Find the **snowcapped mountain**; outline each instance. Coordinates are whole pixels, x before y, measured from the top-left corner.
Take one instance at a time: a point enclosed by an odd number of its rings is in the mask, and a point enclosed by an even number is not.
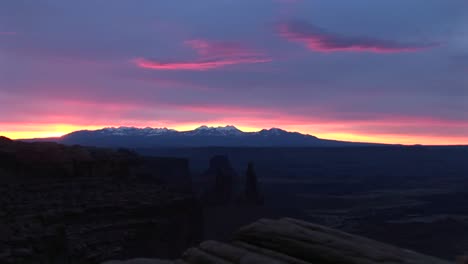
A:
[[[142,136],[153,136],[165,134],[173,132],[177,132],[176,130],[165,128],[152,128],[148,127],[144,128],[126,127],[119,127],[117,128],[113,127],[109,127],[103,129],[94,131],[94,132],[106,135],[121,136],[128,136],[132,135],[137,136],[135,135]]]
[[[235,127],[235,126],[230,125],[223,127],[222,126],[216,127],[209,127],[205,125],[203,125],[191,131],[186,131],[185,133],[189,135],[213,135],[224,136],[241,135],[243,132]]]
[[[144,128],[126,127],[109,127],[98,130],[92,131],[79,131],[71,133],[70,135],[75,134],[80,134],[87,133],[91,132],[96,134],[110,136],[148,136],[146,137],[154,136],[158,136],[179,133],[182,135],[217,135],[221,136],[236,135],[240,135],[245,132],[243,132],[235,127],[230,125],[223,127],[222,126],[216,127],[210,127],[203,125],[193,130],[180,132],[176,130],[172,129],[164,128],[154,128],[148,127]]]
[[[258,134],[263,135],[265,135],[274,136],[274,135],[278,136],[290,133],[295,133],[293,132],[288,132],[284,130],[277,128],[272,128],[270,129],[264,129],[258,132]],[[297,134],[299,134],[298,132]]]
[[[143,148],[162,147],[273,147],[316,147],[353,146],[373,145],[374,144],[356,143],[328,140],[320,139],[314,136],[293,132],[289,132],[278,128],[264,129],[257,132],[244,132],[232,125],[216,127],[201,126],[193,130],[187,131],[178,131],[173,129],[163,128],[108,127],[99,130],[91,131],[86,130],[74,132],[54,140],[66,144],[75,144],[91,146],[108,147]]]

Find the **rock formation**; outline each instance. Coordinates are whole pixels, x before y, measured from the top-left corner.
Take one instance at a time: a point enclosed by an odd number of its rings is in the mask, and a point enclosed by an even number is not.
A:
[[[0,136],[0,147],[2,144],[6,144],[12,142],[12,140],[6,137],[2,136]]]
[[[76,146],[69,146],[48,142],[29,143],[12,141],[5,138],[0,140],[0,182],[22,180],[33,178],[43,179],[48,178],[59,178],[108,177],[120,180],[140,181],[166,184],[172,188],[180,191],[191,192],[192,186],[189,169],[188,160],[180,158],[150,157],[143,157],[131,151],[124,149],[115,150]]]
[[[259,205],[263,204],[263,199],[260,194],[257,176],[255,172],[253,163],[251,161],[248,165],[245,176],[245,180],[240,184],[237,174],[230,164],[229,159],[225,156],[215,156],[210,161],[210,168],[201,176],[204,180],[205,190],[202,195],[202,200],[205,205],[226,205],[234,203],[239,203],[245,205]],[[238,186],[242,184],[242,187]]]
[[[188,161],[184,159],[160,158],[147,158],[141,157],[128,150],[112,150],[74,146],[66,146],[54,143],[26,143],[0,139],[0,263],[40,263],[55,264],[84,263],[89,264],[98,263],[104,260],[137,257],[176,257],[189,246],[201,239],[202,233],[202,210],[199,201],[191,194]]]
[[[8,176],[13,179],[44,178],[61,178],[84,177],[125,177],[129,176],[130,168],[135,165],[139,158],[136,154],[129,152],[117,151],[105,149],[91,148],[86,148],[78,146],[66,146],[51,142],[43,142],[29,143],[13,141],[3,141],[0,145],[0,156],[8,156],[10,160],[5,164],[0,164],[1,168],[8,172]],[[2,175],[1,181],[6,180],[6,176]]]
[[[250,162],[247,169],[246,173],[245,194],[244,192],[245,197],[245,201],[246,203],[251,204],[258,205],[263,203],[263,198],[261,197],[259,189],[257,176],[255,172],[253,163],[251,162]]]
[[[468,256],[462,256],[457,259],[457,264],[468,264]]]
[[[207,187],[202,196],[202,201],[207,205],[224,205],[228,204],[232,202],[234,185],[235,178],[237,178],[237,174],[233,168],[232,168],[228,158],[225,156],[214,156],[210,161],[210,166],[208,170],[201,176],[206,179]]]
[[[249,263],[254,264],[314,264],[318,263],[335,264],[439,264],[449,264],[449,262],[372,240],[318,225],[298,220],[285,218],[286,219],[274,220],[262,219],[241,229],[236,233],[232,242],[228,244],[214,241],[208,241],[201,243],[198,247],[187,250],[180,259],[168,263],[179,264],[200,264],[204,263],[219,264]],[[111,264],[135,264],[139,263],[152,264],[167,264],[168,262],[154,259],[141,262],[131,260],[124,262],[116,262]]]

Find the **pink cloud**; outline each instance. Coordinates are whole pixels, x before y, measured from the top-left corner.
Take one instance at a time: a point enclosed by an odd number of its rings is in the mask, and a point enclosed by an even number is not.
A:
[[[147,69],[160,70],[182,70],[201,71],[220,68],[232,65],[262,63],[273,61],[265,55],[248,49],[237,43],[229,42],[211,42],[206,40],[196,39],[187,41],[184,44],[193,49],[199,55],[198,59],[191,61],[179,61],[165,62],[157,60],[144,58],[138,58],[133,61],[138,67]]]
[[[270,59],[254,58],[223,59],[221,60],[204,61],[184,62],[158,62],[158,61],[141,58],[139,58],[134,61],[139,67],[148,69],[161,70],[195,70],[201,71],[219,68],[224,67],[229,65],[244,64],[259,63],[272,61]]]
[[[435,44],[425,44],[403,43],[392,41],[365,37],[345,36],[327,32],[306,22],[300,21],[293,21],[280,24],[278,28],[279,35],[288,40],[305,44],[307,48],[315,51],[327,53],[330,52],[362,52],[385,53],[415,52],[435,47]]]

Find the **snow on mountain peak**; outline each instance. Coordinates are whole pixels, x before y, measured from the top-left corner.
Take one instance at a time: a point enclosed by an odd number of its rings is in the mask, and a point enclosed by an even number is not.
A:
[[[230,125],[224,126],[213,127],[215,126],[208,127],[210,126],[203,125],[199,127],[194,130],[210,130],[227,131],[241,131],[234,126]]]
[[[232,125],[220,126],[211,126],[203,125],[193,130],[180,132],[174,129],[162,128],[156,128],[148,127],[142,128],[122,126],[120,127],[107,127],[100,130],[92,131],[100,134],[103,136],[115,136],[148,137],[181,134],[179,135],[196,136],[238,136],[261,135],[265,137],[274,136],[276,137],[286,135],[291,133],[282,129],[278,128],[263,129],[263,130],[256,132],[244,132]],[[296,131],[295,134],[299,134]]]
[[[281,135],[287,133],[288,133],[288,132],[282,129],[278,128],[271,128],[269,129],[263,129],[260,131],[258,133],[266,135]]]
[[[239,134],[243,132],[234,126],[230,125],[225,126],[211,127],[204,125],[202,125],[191,132],[194,132],[195,134],[208,133],[212,134],[213,133],[225,135],[232,134]]]
[[[165,128],[167,127],[161,128],[154,128],[148,127],[144,128],[128,127],[122,126],[120,127],[108,127],[101,130],[99,132],[106,134],[114,135],[119,136],[150,136],[159,135],[170,132],[175,132],[176,130]]]

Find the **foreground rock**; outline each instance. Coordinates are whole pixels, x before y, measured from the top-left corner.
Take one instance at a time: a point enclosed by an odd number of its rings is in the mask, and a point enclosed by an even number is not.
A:
[[[102,263],[105,264],[173,264],[173,262],[171,261],[165,260],[151,259],[139,258],[141,259],[136,259],[124,261],[109,261]]]
[[[82,178],[78,179],[39,181],[24,183],[0,185],[0,263],[99,263],[105,260],[144,257],[173,258],[178,256],[187,248],[200,240],[202,233],[201,207],[196,199],[189,195],[168,190],[164,185],[128,182],[124,183],[102,178]]]
[[[358,236],[352,235],[333,229],[293,219],[282,219],[280,220],[261,220],[240,230],[236,235],[234,245],[246,248],[250,250],[269,255],[274,256],[287,263],[336,263],[351,264],[358,263],[362,264],[383,263],[410,263],[414,264],[419,263],[432,263],[434,264],[447,262],[411,251],[403,249]],[[269,250],[278,253],[268,254]]]
[[[0,137],[0,263],[30,264],[35,263],[58,264],[99,263],[105,260],[139,257],[149,257],[172,258],[179,256],[185,249],[200,241],[202,234],[202,210],[199,202],[191,192],[191,184],[187,160],[183,159],[142,157],[126,149],[115,150],[70,146],[47,142],[33,143],[18,142]]]
[[[171,263],[177,264],[232,264],[236,263],[281,264],[287,263],[298,264],[411,264],[448,264],[448,262],[408,250],[399,248],[372,240],[342,232],[337,230],[297,220],[285,218],[280,220],[274,220],[262,219],[241,229],[236,233],[232,242],[228,244],[212,241],[203,242],[198,247],[187,250],[180,260]],[[149,264],[167,263],[159,260],[147,260]],[[136,260],[121,263],[130,264],[141,263]]]

